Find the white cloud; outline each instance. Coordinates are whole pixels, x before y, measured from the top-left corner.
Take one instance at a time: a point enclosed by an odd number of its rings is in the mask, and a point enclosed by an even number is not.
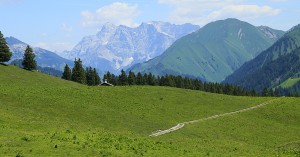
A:
[[[174,0],[158,0],[159,3],[168,5],[172,7],[173,11],[169,14],[169,18],[171,22],[178,23],[192,23],[202,25],[206,24],[209,22],[221,19],[228,18],[237,18],[243,20],[247,20],[256,19],[268,16],[274,16],[280,13],[280,9],[275,9],[269,6],[265,5],[266,6],[251,5],[247,4],[247,5],[243,4],[244,0],[180,0],[182,1]]]
[[[274,16],[280,13],[280,10],[278,9],[274,9],[269,6],[265,6],[249,5],[230,5],[222,8],[221,10],[215,11],[208,15],[208,17],[215,19],[221,18],[232,17],[240,18],[245,19],[254,19],[262,17],[270,16]]]
[[[135,5],[130,5],[126,3],[125,3],[116,2],[109,5],[99,8],[96,12],[86,11],[81,12],[82,20],[82,25],[85,27],[97,27],[104,24],[105,23],[109,22],[118,25],[134,26],[138,25],[134,22],[134,19],[139,13],[138,7]]]

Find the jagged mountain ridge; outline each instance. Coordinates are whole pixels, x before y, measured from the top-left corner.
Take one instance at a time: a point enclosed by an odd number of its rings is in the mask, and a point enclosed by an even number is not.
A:
[[[53,52],[37,47],[33,47],[33,51],[36,56],[35,58],[37,62],[38,65],[42,67],[49,67],[53,68],[57,70],[63,70],[63,69],[66,63],[72,67],[74,63],[73,62],[73,61],[65,59]],[[10,62],[15,60],[18,59],[22,59],[24,54],[24,52],[28,44],[17,39],[13,37],[6,37],[5,39],[10,49],[10,50],[13,54],[11,58]]]
[[[80,58],[87,65],[101,69],[103,71],[109,71],[115,73],[119,72],[122,69],[126,69],[134,64],[143,62],[153,58],[159,55],[171,45],[176,40],[199,29],[199,26],[190,24],[176,25],[165,22],[151,22],[147,23],[143,23],[139,26],[135,28],[131,28],[123,25],[117,26],[109,23],[105,24],[102,28],[96,35],[86,36],[70,51],[66,51],[60,54],[69,59]]]
[[[254,58],[261,52],[269,47],[280,37],[284,34],[284,32],[272,29],[264,26],[260,27],[256,27],[246,22],[235,19],[227,19],[213,22],[206,25],[197,31],[186,36],[178,40],[161,55],[153,59],[141,64],[137,64],[128,69],[137,72],[148,73],[150,72],[156,75],[164,75],[166,74],[181,75],[197,78],[207,81],[219,82],[223,80],[237,69],[244,63]]]

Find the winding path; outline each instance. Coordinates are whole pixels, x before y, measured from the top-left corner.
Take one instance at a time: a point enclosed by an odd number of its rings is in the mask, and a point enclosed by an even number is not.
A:
[[[177,125],[166,130],[159,130],[152,132],[152,134],[148,136],[150,136],[154,137],[159,136],[168,133],[178,130],[182,128],[187,124],[198,123],[196,122],[206,121],[208,120],[217,118],[222,117],[228,115],[230,115],[244,112],[258,108],[259,108],[266,105],[271,103],[277,99],[274,99],[267,102],[265,102],[255,106],[243,109],[236,111],[216,115],[205,118],[200,119],[196,120],[189,121],[177,124]]]

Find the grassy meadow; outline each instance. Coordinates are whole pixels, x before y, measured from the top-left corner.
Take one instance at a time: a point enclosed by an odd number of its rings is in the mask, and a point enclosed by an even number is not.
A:
[[[26,71],[17,67],[0,65],[0,156],[141,156],[278,156],[300,156],[300,98],[273,98],[229,96],[175,88],[146,86],[90,87],[36,72]],[[149,137],[152,131],[167,129],[178,123],[238,110],[256,105],[274,99],[278,99],[267,106],[246,112],[188,125],[177,131],[157,137]]]

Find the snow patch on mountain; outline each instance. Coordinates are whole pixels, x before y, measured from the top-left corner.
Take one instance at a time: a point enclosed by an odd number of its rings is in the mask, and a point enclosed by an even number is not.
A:
[[[242,30],[242,28],[240,28],[238,32],[238,37],[241,41],[243,35]]]

